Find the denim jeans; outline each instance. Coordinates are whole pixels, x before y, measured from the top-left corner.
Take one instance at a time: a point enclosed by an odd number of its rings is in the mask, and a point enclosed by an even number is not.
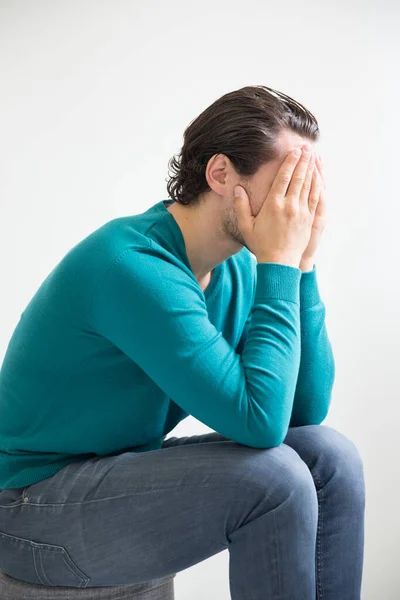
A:
[[[283,444],[267,450],[243,446],[216,433],[166,439],[161,449],[140,453],[125,452],[118,455],[97,457],[72,463],[53,476],[24,488],[0,491],[0,570],[23,581],[44,585],[80,587],[120,585],[155,580],[188,568],[226,549],[229,553],[229,586],[232,600],[359,600],[363,566],[365,493],[362,461],[354,444],[338,431],[322,424],[290,428]]]

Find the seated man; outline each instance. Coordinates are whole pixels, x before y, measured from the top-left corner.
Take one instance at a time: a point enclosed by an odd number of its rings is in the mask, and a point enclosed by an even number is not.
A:
[[[11,576],[26,582],[83,587],[118,585],[148,581],[181,571],[227,548],[230,554],[229,588],[233,599],[275,600],[359,600],[363,560],[365,494],[362,461],[353,443],[339,432],[321,424],[328,412],[334,379],[334,359],[325,324],[325,306],[319,294],[314,256],[326,220],[322,163],[314,157],[319,131],[314,116],[286,95],[262,86],[244,87],[219,98],[186,128],[181,155],[170,162],[174,172],[167,185],[170,199],[157,202],[142,213],[111,219],[72,248],[44,281],[23,312],[10,341],[0,375],[0,568]],[[190,414],[215,431],[208,434],[166,439],[169,432]]]

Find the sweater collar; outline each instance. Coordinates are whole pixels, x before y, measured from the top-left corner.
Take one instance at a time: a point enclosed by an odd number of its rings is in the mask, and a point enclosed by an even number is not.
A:
[[[151,236],[154,241],[178,257],[187,267],[193,273],[187,254],[185,242],[182,232],[177,222],[172,214],[166,209],[173,204],[175,200],[167,199],[154,204],[151,210],[155,210],[161,216],[157,221],[157,226],[151,228]],[[210,281],[204,292],[205,297],[208,298],[216,287],[221,277],[225,265],[224,261],[216,266]]]

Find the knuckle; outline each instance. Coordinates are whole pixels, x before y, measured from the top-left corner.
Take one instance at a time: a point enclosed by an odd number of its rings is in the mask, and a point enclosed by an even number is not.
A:
[[[281,181],[284,185],[288,185],[291,179],[291,177],[290,173],[286,172],[284,172],[281,177]]]
[[[301,219],[305,224],[309,222],[310,216],[309,207],[307,206],[302,206],[300,211],[301,213]]]
[[[272,197],[270,205],[272,210],[276,211],[281,209],[280,203],[282,199],[282,197],[278,194],[277,194]]]
[[[290,203],[287,203],[285,208],[285,212],[288,218],[292,219],[296,217],[298,213],[298,211],[295,205],[289,202]]]
[[[302,184],[304,179],[302,175],[301,175],[298,174],[293,176],[293,181],[296,185],[300,185]]]

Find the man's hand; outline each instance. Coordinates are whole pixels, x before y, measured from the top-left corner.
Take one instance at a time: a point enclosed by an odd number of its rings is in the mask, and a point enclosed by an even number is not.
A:
[[[319,154],[316,161],[316,166],[313,177],[313,184],[318,176],[322,179],[321,184],[319,200],[315,214],[311,232],[310,240],[308,245],[303,253],[299,267],[303,271],[310,271],[313,269],[314,261],[314,256],[321,236],[326,224],[326,205],[323,166],[322,160]]]

